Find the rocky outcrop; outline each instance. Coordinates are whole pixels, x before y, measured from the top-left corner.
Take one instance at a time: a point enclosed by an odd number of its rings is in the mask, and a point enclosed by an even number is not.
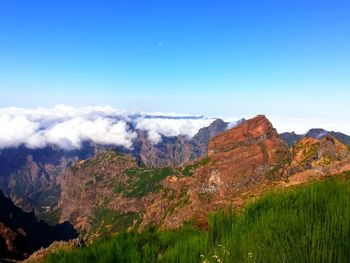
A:
[[[81,230],[88,230],[92,228],[100,234],[101,228],[96,229],[96,225],[103,225],[110,232],[117,231],[124,227],[136,226],[141,229],[150,224],[155,224],[163,228],[175,228],[179,226],[185,221],[195,218],[198,223],[205,227],[208,212],[225,207],[240,207],[248,198],[257,196],[271,188],[284,187],[307,182],[316,179],[350,170],[349,148],[332,136],[327,136],[321,139],[305,138],[299,141],[293,148],[289,148],[281,139],[272,125],[265,116],[261,115],[246,121],[242,121],[239,125],[216,136],[209,141],[207,155],[180,166],[169,168],[152,168],[142,167],[134,158],[112,153],[98,155],[86,161],[75,164],[66,178],[61,196],[62,218],[70,220]]]
[[[289,184],[298,184],[307,182],[311,180],[323,178],[322,177],[340,173],[350,170],[350,156],[349,147],[341,142],[331,135],[327,135],[326,137],[319,139],[305,137],[292,147],[291,152],[292,158],[290,164],[286,167],[285,171],[287,175]]]
[[[127,181],[128,177],[124,173],[128,168],[137,167],[137,163],[133,157],[119,154],[113,151],[101,153],[90,159],[85,161],[80,161],[74,165],[68,170],[66,175],[62,184],[62,192],[60,200],[60,205],[62,212],[60,222],[68,221],[72,222],[77,229],[81,230],[85,230],[91,227],[90,219],[99,207],[106,207],[110,199],[117,193],[123,182]],[[129,204],[126,208],[130,208]]]
[[[315,139],[305,138],[291,149],[282,141],[270,122],[263,116],[257,116],[215,137],[209,142],[208,157],[189,164],[181,169],[182,175],[168,177],[163,181],[166,191],[171,193],[172,197],[180,200],[177,204],[167,201],[171,198],[157,199],[155,204],[147,208],[142,221],[160,224],[165,228],[171,228],[179,226],[183,222],[194,218],[205,225],[205,219],[209,211],[225,207],[237,207],[242,206],[246,199],[255,197],[269,190],[304,183],[350,170],[350,148],[331,136],[327,136],[321,139]]]
[[[132,221],[135,225],[135,219],[142,228],[151,223],[160,224],[166,227],[177,227],[184,221],[196,217],[205,219],[207,212],[222,206],[241,194],[263,184],[281,179],[283,175],[282,168],[289,154],[288,147],[279,137],[276,131],[264,116],[259,116],[248,121],[244,121],[236,127],[218,135],[209,142],[207,157],[190,162],[185,165],[171,168],[156,169],[142,168],[132,158],[114,153],[102,154],[73,166],[65,179],[62,189],[61,201],[62,213],[61,220],[70,220],[77,228],[82,230],[91,228],[96,217],[101,216],[95,212],[107,207],[110,211],[104,211],[105,217],[107,212],[110,217],[112,211],[117,212],[116,216],[119,221],[120,216],[135,213],[139,216],[137,221],[134,217]],[[209,137],[211,132],[202,131]]]
[[[116,147],[112,146],[97,145],[86,141],[79,150],[63,150],[55,146],[50,146],[40,149],[29,149],[23,146],[16,148],[8,148],[0,151],[0,189],[8,196],[10,196],[14,203],[27,212],[34,211],[38,217],[52,223],[56,223],[58,219],[57,215],[59,214],[58,203],[61,191],[61,183],[66,171],[73,163],[90,158],[98,153],[116,149]],[[122,148],[118,148],[117,151],[133,155],[138,162],[150,167],[176,166],[206,155],[208,140],[226,129],[228,124],[220,120],[216,120],[209,126],[201,129],[192,140],[185,136],[169,137],[163,137],[161,143],[155,144],[149,140],[147,132],[142,130],[136,130],[138,136],[133,142],[133,146],[132,150]]]
[[[229,124],[220,119],[218,119],[213,122],[207,127],[205,127],[199,130],[197,134],[193,137],[192,141],[195,146],[194,149],[195,157],[198,158],[205,156],[207,154],[209,141],[216,136],[227,130]],[[244,121],[243,119],[239,121],[236,123],[238,124]]]
[[[217,136],[210,141],[208,149],[208,157],[212,162],[199,172],[203,177],[207,173],[207,180],[208,184],[215,187],[221,196],[230,195],[245,191],[245,188],[255,184],[260,184],[265,180],[275,180],[281,178],[282,174],[282,167],[288,157],[288,149],[284,142],[280,139],[277,133],[265,116],[259,116],[244,122],[240,125]]]
[[[185,191],[189,201],[181,207],[177,207],[175,213],[166,215],[162,225],[165,227],[176,227],[184,221],[194,217],[204,220],[208,212],[222,207],[233,205],[239,205],[241,201],[240,197],[245,193],[282,179],[283,177],[283,168],[287,162],[289,157],[289,151],[287,146],[279,137],[276,130],[272,126],[265,116],[258,116],[247,121],[243,121],[240,125],[216,136],[209,142],[208,151],[208,156],[194,164],[192,164],[191,177],[178,177],[176,181],[168,179],[166,183],[167,187],[176,191],[179,196],[182,191]]]

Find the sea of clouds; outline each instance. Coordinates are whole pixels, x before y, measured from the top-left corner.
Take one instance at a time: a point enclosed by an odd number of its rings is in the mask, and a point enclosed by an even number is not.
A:
[[[183,135],[191,138],[203,127],[209,126],[216,118],[175,113],[166,113],[158,112],[152,113],[123,111],[109,106],[100,107],[96,106],[75,108],[62,105],[58,105],[52,108],[46,108],[40,107],[31,109],[14,107],[0,109],[0,149],[24,145],[29,148],[42,148],[48,145],[56,145],[64,149],[76,149],[81,147],[83,142],[88,141],[103,145],[112,145],[132,148],[133,141],[137,136],[136,129],[147,131],[148,137],[155,144],[161,142],[163,136],[176,136]],[[301,134],[312,128],[323,128],[330,131],[332,130],[350,134],[350,127],[348,121],[333,119],[329,120],[267,116],[279,132],[292,131]],[[235,126],[239,118],[223,118],[229,123],[228,128]]]
[[[127,148],[131,148],[133,139],[137,136],[135,129],[147,130],[149,139],[154,143],[161,142],[162,136],[173,136],[184,135],[190,138],[196,134],[200,128],[207,126],[216,119],[199,116],[193,116],[184,114],[168,113],[159,113],[127,112],[113,108],[109,106],[101,107],[94,106],[90,107],[75,108],[62,105],[58,105],[52,108],[44,108],[40,107],[31,109],[13,107],[0,109],[0,149],[24,145],[29,148],[40,148],[50,145],[57,145],[64,149],[72,149],[81,147],[83,141],[90,141],[99,144],[122,146]]]

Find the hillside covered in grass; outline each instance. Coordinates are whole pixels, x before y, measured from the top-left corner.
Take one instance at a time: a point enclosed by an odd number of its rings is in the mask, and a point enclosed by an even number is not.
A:
[[[192,262],[348,262],[350,255],[350,172],[318,182],[269,193],[244,207],[243,211],[218,211],[210,215],[208,219],[208,229],[199,229],[189,223],[177,230],[158,231],[154,227],[139,233],[133,230],[94,242],[86,247],[67,252],[59,251],[48,256],[45,262]]]

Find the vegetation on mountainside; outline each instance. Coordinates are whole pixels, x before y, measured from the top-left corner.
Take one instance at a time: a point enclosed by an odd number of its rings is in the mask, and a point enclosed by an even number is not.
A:
[[[59,208],[55,208],[53,209],[48,211],[40,214],[36,214],[37,219],[40,220],[41,220],[52,226],[53,226],[59,223],[59,221],[61,213],[61,209]]]
[[[185,167],[184,168],[182,171],[182,174],[186,176],[192,176],[193,174],[193,170],[194,170],[202,166],[206,165],[210,162],[210,158],[208,157],[205,158],[199,161]]]
[[[115,150],[115,151],[110,150],[108,151],[99,153],[92,158],[92,159],[85,163],[84,164],[85,167],[91,167],[96,165],[100,165],[99,166],[106,164],[104,163],[117,163],[126,159],[128,159],[129,156],[123,155],[119,153],[119,152]]]
[[[304,158],[299,162],[302,164],[308,161],[314,157],[317,153],[319,146],[320,146],[320,142],[307,142],[304,144],[299,144],[295,146],[294,145],[293,152],[295,154],[298,152],[302,151]]]
[[[146,230],[141,233],[134,231],[121,233],[106,240],[100,240],[84,248],[75,250],[71,252],[59,252],[50,255],[45,262],[192,262],[336,262],[348,262],[350,255],[350,172],[338,176],[307,185],[267,194],[254,203],[249,204],[241,212],[233,211],[218,211],[209,216],[209,223],[207,231],[196,229],[187,224],[176,231],[157,231],[153,229]]]
[[[99,238],[103,239],[109,236],[109,233],[115,233],[119,231],[124,230],[133,225],[137,223],[139,218],[139,214],[134,212],[122,213],[122,212],[100,207],[101,208],[95,208],[92,216],[90,233],[95,233]]]
[[[132,168],[128,169],[125,173],[129,179],[127,185],[117,188],[122,191],[125,197],[142,197],[152,192],[158,192],[162,187],[160,183],[163,179],[171,175],[175,172],[169,167],[154,169],[150,169],[139,167],[135,167],[137,168]]]

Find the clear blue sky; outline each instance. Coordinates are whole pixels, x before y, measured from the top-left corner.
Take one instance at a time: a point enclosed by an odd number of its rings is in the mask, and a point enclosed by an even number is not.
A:
[[[169,111],[209,115],[247,116],[261,113],[289,117],[339,118],[350,121],[350,1],[324,0],[270,0],[233,0],[229,1],[213,0],[157,0],[116,0],[112,1],[44,0],[0,0],[0,107],[14,106],[29,107],[63,104],[75,106],[92,105],[109,105],[126,110]]]

